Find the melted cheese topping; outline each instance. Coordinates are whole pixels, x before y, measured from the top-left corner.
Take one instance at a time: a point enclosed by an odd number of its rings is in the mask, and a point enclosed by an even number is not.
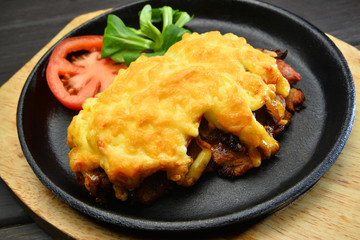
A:
[[[169,178],[181,185],[193,161],[186,153],[187,139],[199,136],[198,127],[202,116],[219,128],[237,135],[242,143],[246,145],[249,151],[249,155],[258,166],[262,155],[268,157],[279,149],[279,145],[255,119],[252,112],[274,101],[276,94],[287,96],[290,86],[281,74],[272,55],[254,48],[246,43],[245,39],[231,34],[221,35],[218,31],[203,34],[185,34],[183,40],[173,45],[164,56],[150,57],[142,56],[130,65],[128,69],[120,71],[113,83],[102,93],[95,98],[88,99],[83,105],[83,109],[73,120],[68,129],[68,144],[71,149],[69,156],[71,169],[75,172],[84,172],[100,167],[104,169],[112,183],[130,190],[136,188],[144,178],[160,170],[166,171]]]

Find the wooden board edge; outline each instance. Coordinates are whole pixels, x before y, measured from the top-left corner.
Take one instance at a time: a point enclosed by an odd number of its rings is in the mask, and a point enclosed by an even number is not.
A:
[[[0,138],[0,151],[5,154],[1,155],[0,168],[0,175],[19,198],[33,211],[40,217],[67,234],[73,238],[84,239],[118,239],[122,238],[131,239],[137,239],[130,235],[98,225],[97,222],[79,213],[58,199],[45,187],[41,183],[32,171],[26,160],[22,154],[17,136],[16,127],[16,108],[18,96],[20,95],[21,89],[29,73],[43,54],[64,35],[75,27],[92,18],[108,10],[102,10],[96,12],[82,15],[74,19],[25,65],[6,83],[0,88],[0,94],[5,104],[0,120],[4,123],[0,127],[2,133],[10,131],[10,134],[3,134]],[[250,229],[240,236],[230,236],[226,239],[237,239],[241,237],[249,237],[276,236],[280,230],[276,228],[276,223],[284,223],[284,220],[291,219],[295,217],[304,221],[308,221],[307,213],[302,210],[304,202],[311,201],[309,198],[319,199],[318,193],[319,189],[324,192],[330,191],[330,187],[327,182],[331,173],[327,173],[317,186],[304,197],[285,209],[269,217],[259,224]],[[360,80],[360,52],[355,48],[331,36],[329,36],[343,53],[348,62],[353,75],[358,89]],[[299,233],[300,229],[294,229],[290,222],[289,224],[280,228],[284,233],[288,233],[287,237],[281,236],[285,238],[290,238],[294,232]],[[358,134],[354,134],[354,129],[345,148],[353,147],[358,138]],[[27,192],[31,194],[30,198],[36,196],[39,198],[37,203],[30,202],[23,196],[23,192]],[[23,178],[25,173],[29,178],[26,186],[19,186],[19,179]],[[14,166],[22,170],[17,173],[7,174],[14,170]],[[51,209],[45,209],[49,206],[56,206],[59,211],[55,212]],[[343,223],[351,225],[350,220],[345,217]],[[359,129],[358,119],[354,124],[354,128]],[[294,212],[302,214],[293,216]],[[310,219],[317,219],[313,215]],[[322,209],[318,211],[326,211]],[[354,224],[358,224],[359,220]],[[317,229],[308,231],[316,231]],[[360,229],[358,225],[355,226]]]

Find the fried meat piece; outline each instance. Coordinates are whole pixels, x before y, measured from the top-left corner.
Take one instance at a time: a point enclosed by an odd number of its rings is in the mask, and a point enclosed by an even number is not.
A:
[[[135,201],[139,202],[143,204],[149,204],[153,202],[168,192],[175,187],[175,182],[168,180],[165,172],[159,172],[157,173],[152,175],[144,180],[140,186],[136,189],[134,195]]]
[[[287,63],[284,60],[289,52],[287,50],[283,52],[281,50],[277,49],[274,51],[277,55],[276,60],[277,66],[283,76],[288,80],[291,85],[295,84],[302,79],[301,75],[297,72]]]
[[[219,143],[212,145],[211,149],[212,153],[212,159],[218,174],[225,177],[232,178],[242,175],[249,170],[254,167],[252,162],[246,151],[235,151],[231,148],[219,142]]]
[[[216,170],[219,175],[224,177],[233,178],[239,176],[243,174],[254,166],[248,154],[245,146],[241,144],[239,138],[233,134],[227,133],[215,128],[211,129],[207,121],[203,119],[200,125],[200,134],[201,138],[197,140],[202,145],[206,145],[200,142],[202,141],[206,142],[210,147],[212,159],[210,164],[213,170]]]
[[[305,97],[303,93],[301,91],[294,88],[291,88],[288,96],[286,99],[286,108],[290,111],[292,112],[300,110],[302,107],[303,102],[305,101]]]
[[[149,204],[153,202],[165,194],[173,188],[175,183],[169,180],[164,172],[159,172],[145,179],[142,183],[131,196],[135,202],[139,202],[143,204]],[[80,185],[84,186],[89,192],[91,196],[95,197],[96,202],[103,203],[107,202],[109,196],[114,195],[114,190],[112,189],[112,185],[102,168],[98,168],[93,170],[81,173],[79,171],[77,174],[77,180]]]
[[[112,189],[112,185],[103,169],[101,168],[97,168],[95,169],[90,171],[82,172],[84,173],[79,172],[76,174],[77,180],[77,182],[81,185],[85,186],[85,188],[89,191],[90,195],[96,198],[96,202],[105,202],[107,198],[107,194],[112,193],[113,193]]]
[[[288,80],[291,85],[295,84],[299,81],[301,80],[301,75],[297,72],[287,63],[283,60],[281,59],[277,59],[276,62],[279,69],[282,75]]]

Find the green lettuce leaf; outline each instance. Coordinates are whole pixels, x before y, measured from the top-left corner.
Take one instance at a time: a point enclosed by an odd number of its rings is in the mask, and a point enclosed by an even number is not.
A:
[[[107,25],[104,32],[102,55],[103,58],[110,57],[117,62],[124,62],[128,65],[142,54],[149,56],[163,55],[168,49],[171,46],[182,39],[182,35],[187,32],[190,33],[192,32],[182,27],[193,18],[188,13],[181,11],[172,9],[171,7],[165,6],[161,8],[152,9],[151,5],[146,5],[139,13],[139,21],[140,29],[131,28],[126,26],[120,18],[114,15],[109,15],[107,21]],[[162,22],[162,30],[160,31],[153,23],[157,24]]]

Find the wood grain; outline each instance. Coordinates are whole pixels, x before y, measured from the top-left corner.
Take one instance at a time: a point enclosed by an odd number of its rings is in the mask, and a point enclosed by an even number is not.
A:
[[[37,223],[29,223],[29,224],[13,226],[8,228],[0,228],[0,235],[2,240],[11,240],[15,239],[30,240],[40,240],[49,239],[49,235],[48,235],[40,228],[35,224]]]
[[[352,132],[346,145],[333,167],[323,176],[315,187],[309,191],[301,198],[282,210],[253,225],[246,230],[236,230],[228,234],[227,232],[215,235],[212,239],[297,239],[301,238],[312,239],[358,239],[360,233],[360,148],[357,143],[360,139],[360,119],[356,116]],[[17,102],[23,85],[28,75],[36,63],[45,52],[51,46],[66,33],[83,22],[103,12],[100,11],[80,16],[71,21],[65,28],[6,83],[0,88],[0,96],[2,108],[0,112],[0,153],[0,176],[18,197],[25,204],[42,219],[75,239],[137,239],[145,237],[135,233],[111,227],[89,218],[73,209],[58,199],[38,180],[25,159],[21,150],[17,135],[16,124],[16,114]],[[343,53],[347,60],[353,75],[357,91],[359,95],[360,83],[360,52],[353,47],[335,38],[330,36],[335,43]],[[355,111],[358,117],[359,106]]]

